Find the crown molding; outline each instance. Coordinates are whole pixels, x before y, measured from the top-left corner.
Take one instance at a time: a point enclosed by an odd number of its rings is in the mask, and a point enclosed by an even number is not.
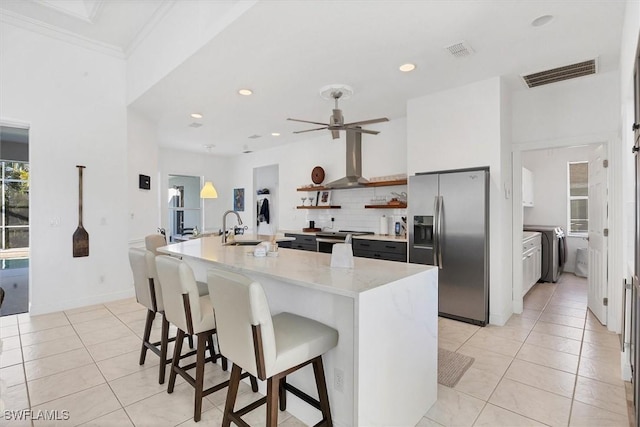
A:
[[[176,0],[169,0],[163,2],[159,8],[155,11],[153,15],[145,24],[129,44],[123,50],[126,58],[128,58],[136,49],[149,35],[168,13],[176,3]]]
[[[55,11],[82,21],[87,23],[94,24],[97,15],[101,9],[104,2],[104,0],[97,0],[89,4],[89,9],[87,9],[87,4],[86,0],[80,0],[84,8],[85,12],[84,14],[77,13],[77,12],[59,5],[52,1],[40,0],[34,0],[37,4]]]
[[[53,38],[85,48],[121,59],[127,59],[123,50],[116,46],[85,37],[49,24],[6,10],[0,10],[0,21],[9,24]]]

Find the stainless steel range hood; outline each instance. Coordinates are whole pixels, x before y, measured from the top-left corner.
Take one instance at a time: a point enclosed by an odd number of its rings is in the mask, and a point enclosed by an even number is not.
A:
[[[344,177],[324,185],[326,187],[332,189],[342,189],[362,186],[370,182],[362,176],[362,166],[361,143],[361,133],[346,129],[346,176]]]

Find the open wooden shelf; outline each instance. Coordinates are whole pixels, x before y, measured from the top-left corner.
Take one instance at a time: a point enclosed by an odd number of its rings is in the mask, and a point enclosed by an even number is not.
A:
[[[366,210],[367,209],[403,209],[407,208],[407,204],[392,205],[386,204],[384,205],[365,205]]]
[[[297,209],[339,209],[342,207],[340,206],[336,206],[332,205],[330,206],[297,206]]]
[[[402,180],[384,181],[378,181],[370,182],[364,186],[368,187],[378,187],[387,186],[402,185],[406,185],[407,183],[407,179],[400,179]]]
[[[331,190],[327,188],[322,186],[315,186],[313,187],[300,187],[295,190],[298,191],[304,191],[309,192],[318,191]]]
[[[295,190],[299,191],[310,192],[316,191],[335,190],[356,189],[358,188],[375,187],[391,186],[400,185],[407,185],[407,179],[400,179],[402,180],[384,181],[376,181],[360,186],[351,187],[349,188],[333,189],[322,186],[316,186],[300,187]]]

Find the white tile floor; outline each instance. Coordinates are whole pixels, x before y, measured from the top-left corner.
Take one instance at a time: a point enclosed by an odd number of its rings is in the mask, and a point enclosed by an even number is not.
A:
[[[628,412],[624,382],[620,378],[619,336],[607,331],[587,309],[587,280],[565,273],[557,284],[539,282],[525,297],[524,312],[511,318],[504,327],[489,326],[482,328],[442,318],[439,321],[439,346],[474,357],[475,361],[459,382],[453,389],[439,385],[438,401],[427,413],[419,425],[430,426],[527,426],[542,425],[565,426],[629,426]]]
[[[438,400],[421,421],[418,426],[532,426],[537,425],[606,426],[629,426],[624,383],[619,379],[620,365],[617,336],[608,332],[586,309],[586,282],[571,275],[564,275],[558,284],[537,284],[527,296],[523,315],[513,315],[505,327],[490,326],[482,328],[446,319],[439,319],[439,346],[475,357],[475,361],[454,389],[439,385]],[[145,311],[133,299],[39,316],[18,315],[0,318],[0,336],[4,345],[0,358],[0,398],[6,409],[66,409],[72,417],[64,425],[119,426],[193,426],[193,389],[179,378],[173,395],[166,394],[166,387],[157,383],[158,358],[149,352],[144,366],[138,366],[141,334],[143,330]],[[202,420],[197,426],[220,426],[226,389],[205,398]],[[212,384],[228,374],[208,363],[205,382]],[[281,413],[279,420],[282,426],[303,426],[301,422],[287,413]],[[259,397],[244,386],[237,405],[243,405]],[[264,410],[256,410],[246,420],[252,425],[264,425]],[[0,426],[32,426],[31,422],[8,421],[0,415]],[[159,317],[154,326],[152,339],[159,339]],[[36,421],[33,425],[58,425]]]

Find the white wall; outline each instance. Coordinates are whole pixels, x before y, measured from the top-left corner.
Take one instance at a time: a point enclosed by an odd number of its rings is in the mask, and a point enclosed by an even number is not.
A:
[[[136,45],[131,47],[127,64],[127,100],[129,105],[145,92],[201,48],[227,26],[255,4],[257,0],[218,0],[216,1],[190,1],[168,2],[159,13],[155,26],[147,33],[141,35]]]
[[[510,190],[510,160],[504,159],[509,137],[504,120],[505,110],[503,105],[508,103],[508,97],[500,77],[487,80],[409,100],[407,108],[407,150],[409,175],[421,172],[484,166],[490,166],[490,323],[504,324],[512,313],[511,300],[511,264],[503,261],[511,257],[511,225],[510,205],[503,196]]]
[[[144,117],[129,109],[127,113],[128,167],[127,183],[128,195],[128,234],[129,244],[135,246],[141,245],[145,236],[156,233],[160,223],[159,199],[160,195],[159,189],[161,184],[158,173],[158,151],[155,125]],[[139,174],[150,176],[151,180],[151,186],[150,190],[139,189]]]
[[[211,155],[205,153],[201,154],[164,148],[159,148],[159,155],[158,172],[160,176],[160,214],[161,220],[159,225],[169,230],[169,221],[167,203],[168,175],[183,175],[204,177],[202,181],[211,181],[218,192],[218,199],[201,199],[203,212],[204,225],[199,225],[204,232],[217,231],[222,227],[222,216],[225,211],[233,208],[233,180],[231,174],[232,168],[230,159]],[[245,222],[253,217],[240,213]]]
[[[239,155],[233,158],[231,182],[237,187],[244,187],[246,195],[255,194],[256,190],[253,186],[253,172],[254,168],[277,164],[279,168],[279,185],[278,222],[280,230],[300,230],[308,225],[308,219],[319,220],[316,227],[329,226],[331,215],[337,219],[356,216],[357,223],[364,223],[380,215],[379,211],[358,208],[358,212],[354,213],[347,206],[343,209],[317,212],[295,208],[301,204],[300,197],[307,196],[307,192],[297,192],[295,188],[312,184],[311,171],[316,166],[321,166],[325,171],[325,183],[345,176],[346,154],[345,141],[343,131],[340,139],[332,140],[328,132],[316,132],[317,136],[304,139],[299,142],[254,153]],[[406,169],[406,120],[402,118],[378,125],[374,128],[381,132],[378,136],[362,135],[362,162],[363,176],[366,178],[404,173]],[[362,190],[334,190],[335,196],[348,198]],[[245,205],[247,218],[255,218],[255,205]],[[318,219],[318,215],[322,215],[322,221]]]
[[[556,140],[583,135],[594,135],[615,130],[619,116],[619,92],[613,89],[618,87],[619,77],[616,72],[608,72],[530,89],[521,90],[513,92],[513,143],[518,144],[530,142]]]
[[[125,97],[125,64],[122,60],[3,23],[0,27],[0,49],[2,56],[0,63],[0,119],[30,123],[30,244],[31,250],[30,275],[31,313],[36,314],[122,298],[133,294],[127,257],[127,196],[127,145]],[[81,258],[72,258],[72,236],[78,222],[78,175],[76,165],[85,165],[84,179],[84,224],[90,236],[90,256]],[[58,221],[60,226],[50,225]]]
[[[590,153],[594,150],[595,146],[581,146],[583,147],[559,148],[530,151],[522,153],[522,165],[532,172],[534,189],[534,206],[523,208],[524,224],[546,225],[561,226],[566,231],[568,230],[567,179],[567,162],[588,161]],[[565,271],[570,272],[575,272],[575,261],[577,248],[587,248],[587,240],[583,237],[568,236],[567,240],[568,256]]]

